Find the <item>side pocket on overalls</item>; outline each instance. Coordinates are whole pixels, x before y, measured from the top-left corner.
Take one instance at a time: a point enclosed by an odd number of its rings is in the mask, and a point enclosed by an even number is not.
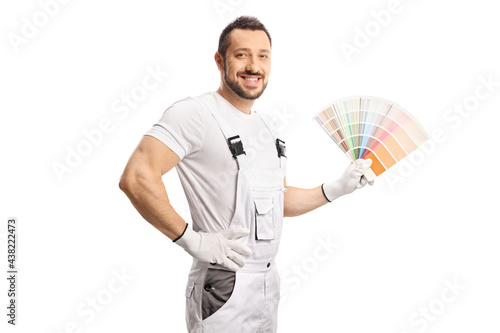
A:
[[[275,228],[274,224],[273,209],[276,203],[275,201],[277,200],[276,195],[272,196],[266,197],[254,197],[255,209],[255,217],[256,239],[259,240],[272,240],[275,238],[274,229]]]
[[[202,320],[205,320],[218,311],[228,301],[232,294],[234,289],[236,278],[236,272],[209,268],[208,267],[203,286],[202,295]]]
[[[186,298],[190,298],[191,297],[194,286],[194,282],[188,282],[186,286],[185,295]]]
[[[189,330],[191,333],[199,320],[196,315],[196,301],[195,292],[195,288],[194,290],[195,284],[193,279],[189,279],[185,289],[186,313],[186,322]]]

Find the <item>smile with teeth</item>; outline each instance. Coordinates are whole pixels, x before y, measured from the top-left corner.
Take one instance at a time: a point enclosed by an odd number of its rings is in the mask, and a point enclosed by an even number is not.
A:
[[[241,76],[242,79],[245,80],[246,83],[253,85],[257,84],[260,80],[262,78],[258,77],[245,76]]]

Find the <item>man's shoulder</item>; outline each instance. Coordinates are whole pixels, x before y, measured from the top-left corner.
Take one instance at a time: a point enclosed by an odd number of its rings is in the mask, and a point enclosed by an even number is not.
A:
[[[217,101],[216,99],[215,92],[208,92],[203,94],[195,96],[186,97],[175,102],[168,109],[181,109],[185,112],[192,112],[202,114],[202,113],[207,114],[212,106],[214,106]]]
[[[215,107],[218,101],[218,100],[216,96],[217,93],[214,91],[210,91],[212,92],[207,92],[203,94],[196,96],[187,98],[198,103],[201,107],[207,110],[208,110],[212,107]]]
[[[177,113],[186,117],[197,115],[198,116],[205,116],[209,114],[210,101],[214,98],[211,93],[206,93],[201,95],[195,96],[189,96],[179,100],[175,101],[165,112],[170,114]]]

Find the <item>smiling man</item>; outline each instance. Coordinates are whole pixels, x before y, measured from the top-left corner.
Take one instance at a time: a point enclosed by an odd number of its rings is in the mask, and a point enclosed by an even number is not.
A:
[[[221,33],[215,61],[221,76],[221,84],[217,91],[184,99],[173,104],[143,138],[129,160],[120,181],[120,187],[145,219],[193,257],[193,262],[185,291],[186,301],[186,319],[189,332],[221,333],[250,332],[276,332],[279,295],[279,278],[274,260],[279,246],[283,217],[305,214],[368,183],[363,176],[372,161],[359,161],[349,166],[340,178],[311,189],[304,189],[287,186],[285,175],[287,156],[284,142],[279,138],[277,130],[266,114],[253,109],[254,100],[261,96],[267,85],[271,68],[271,37],[262,23],[255,18],[243,16],[230,23]],[[175,166],[189,204],[193,226],[189,226],[171,206],[161,177]]]

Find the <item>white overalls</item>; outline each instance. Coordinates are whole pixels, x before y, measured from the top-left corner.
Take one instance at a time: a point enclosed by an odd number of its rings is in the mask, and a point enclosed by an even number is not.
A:
[[[236,208],[229,227],[245,227],[251,230],[249,236],[238,239],[252,249],[253,253],[244,266],[235,273],[220,266],[194,260],[188,280],[186,291],[186,321],[190,333],[266,333],[277,332],[277,311],[280,293],[278,272],[274,261],[279,245],[283,220],[284,198],[284,181],[286,166],[285,146],[283,141],[279,140],[267,122],[265,117],[258,114],[276,142],[277,156],[280,160],[280,168],[258,169],[248,169],[244,147],[237,134],[233,132],[216,110],[212,110],[212,114],[217,122],[230,147],[228,154],[232,153],[238,166],[236,200]]]

